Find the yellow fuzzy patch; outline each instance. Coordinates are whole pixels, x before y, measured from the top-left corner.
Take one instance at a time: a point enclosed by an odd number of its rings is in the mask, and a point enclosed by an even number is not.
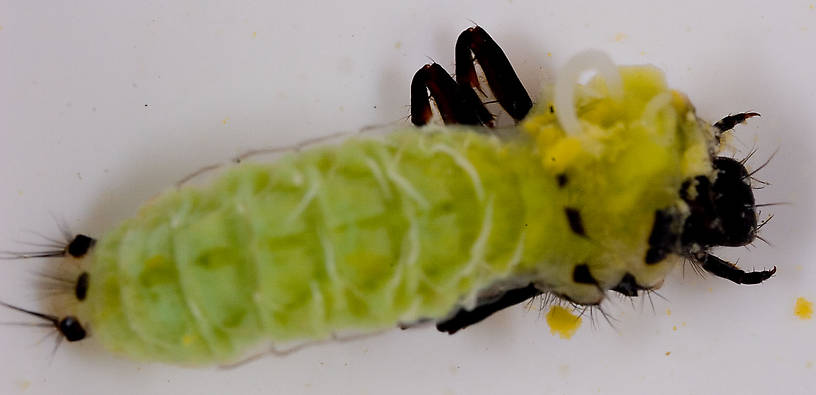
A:
[[[580,326],[582,322],[581,318],[574,315],[568,310],[560,306],[555,305],[550,309],[546,316],[546,320],[550,328],[551,334],[559,336],[564,339],[568,339],[572,337]]]
[[[805,298],[800,296],[796,301],[794,311],[795,315],[802,320],[811,319],[813,314],[813,303]]]

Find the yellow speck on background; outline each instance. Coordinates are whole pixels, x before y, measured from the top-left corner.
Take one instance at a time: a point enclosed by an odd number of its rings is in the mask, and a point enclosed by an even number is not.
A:
[[[677,326],[675,326],[677,325],[673,326],[673,331],[677,331]]]
[[[664,353],[666,354],[664,355],[668,356],[672,353],[669,351],[668,351]]]
[[[25,391],[26,390],[31,386],[31,382],[28,380],[22,379],[24,380],[20,380],[16,381],[16,383],[18,387],[21,391]]]
[[[671,315],[671,310],[669,309],[666,310],[666,315],[669,316]]]
[[[253,32],[252,34],[252,38],[256,38],[257,36],[257,32]]]
[[[621,42],[627,38],[628,36],[625,34],[620,32],[615,35],[615,41],[617,42]]]
[[[580,326],[582,321],[581,317],[574,316],[569,310],[557,305],[556,306],[552,306],[546,316],[546,320],[550,328],[551,334],[559,336],[564,339],[568,339],[572,337]]]
[[[800,297],[796,300],[794,312],[796,316],[803,320],[807,319],[811,319],[813,314],[813,303],[805,298],[804,297]]]
[[[228,123],[229,119],[229,117],[227,117],[222,120],[222,124],[225,125]]]

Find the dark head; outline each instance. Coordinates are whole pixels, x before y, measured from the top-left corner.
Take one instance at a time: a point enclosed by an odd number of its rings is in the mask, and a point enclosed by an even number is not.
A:
[[[713,184],[708,177],[700,176],[693,181],[685,183],[681,192],[682,197],[690,207],[691,212],[685,224],[682,236],[682,245],[687,246],[697,245],[704,248],[715,246],[743,246],[755,241],[757,230],[757,219],[755,201],[750,181],[750,175],[741,162],[725,157],[717,157],[712,161],[715,174]]]

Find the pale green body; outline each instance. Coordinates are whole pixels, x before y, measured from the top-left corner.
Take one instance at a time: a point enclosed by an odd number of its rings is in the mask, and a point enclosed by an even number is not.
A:
[[[233,361],[261,343],[321,339],[342,331],[366,332],[429,318],[439,320],[461,306],[470,307],[480,291],[496,287],[526,285],[530,282],[580,303],[595,303],[629,271],[644,287],[659,284],[672,265],[671,259],[650,266],[643,263],[656,210],[679,205],[678,190],[683,180],[706,171],[709,144],[689,105],[670,103],[652,124],[640,124],[639,115],[654,93],[668,92],[661,80],[641,88],[643,76],[623,76],[632,93],[616,114],[597,114],[598,105],[579,107],[580,119],[601,125],[607,133],[588,133],[576,151],[570,137],[546,134],[556,127],[547,111],[533,114],[515,137],[501,139],[478,131],[454,129],[411,129],[376,139],[351,139],[340,145],[291,154],[271,164],[243,164],[230,169],[208,188],[184,188],[163,194],[100,240],[86,264],[91,277],[87,300],[79,305],[79,317],[108,349],[136,358],[191,364]],[[576,264],[587,263],[600,286],[574,283],[572,275]],[[581,214],[586,237],[572,232],[564,207],[576,208]],[[569,182],[560,187],[556,175],[565,174]]]

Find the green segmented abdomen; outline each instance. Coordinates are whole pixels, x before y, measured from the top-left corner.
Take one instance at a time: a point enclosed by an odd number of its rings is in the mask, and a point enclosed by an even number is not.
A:
[[[712,133],[697,119],[687,98],[667,88],[661,73],[650,67],[621,67],[624,102],[593,94],[580,99],[576,111],[584,132],[572,136],[564,132],[546,102],[532,113],[504,140],[476,129],[457,128],[398,131],[379,140],[351,139],[340,145],[293,153],[271,164],[243,164],[229,170],[207,189],[184,188],[164,194],[100,240],[89,261],[90,286],[78,314],[109,349],[145,359],[202,364],[234,360],[258,343],[321,339],[343,330],[369,331],[424,319],[441,320],[461,307],[474,307],[478,294],[530,285],[580,304],[598,304],[621,280],[645,290],[659,286],[676,259],[669,253],[647,260],[650,236],[659,213],[674,213],[680,225],[689,208],[678,195],[685,180],[711,176]]]
[[[188,188],[163,195],[99,243],[90,276],[96,280],[89,293],[90,319],[103,342],[120,351],[169,361],[202,362],[232,358],[263,338],[275,341],[322,338],[345,329],[364,330],[390,327],[399,322],[413,322],[422,318],[439,318],[450,312],[462,298],[522,268],[526,210],[517,179],[541,168],[523,145],[501,143],[497,138],[471,132],[427,134],[415,131],[390,135],[385,141],[353,140],[332,149],[320,149],[281,159],[274,164],[244,164],[232,169],[207,190]]]

